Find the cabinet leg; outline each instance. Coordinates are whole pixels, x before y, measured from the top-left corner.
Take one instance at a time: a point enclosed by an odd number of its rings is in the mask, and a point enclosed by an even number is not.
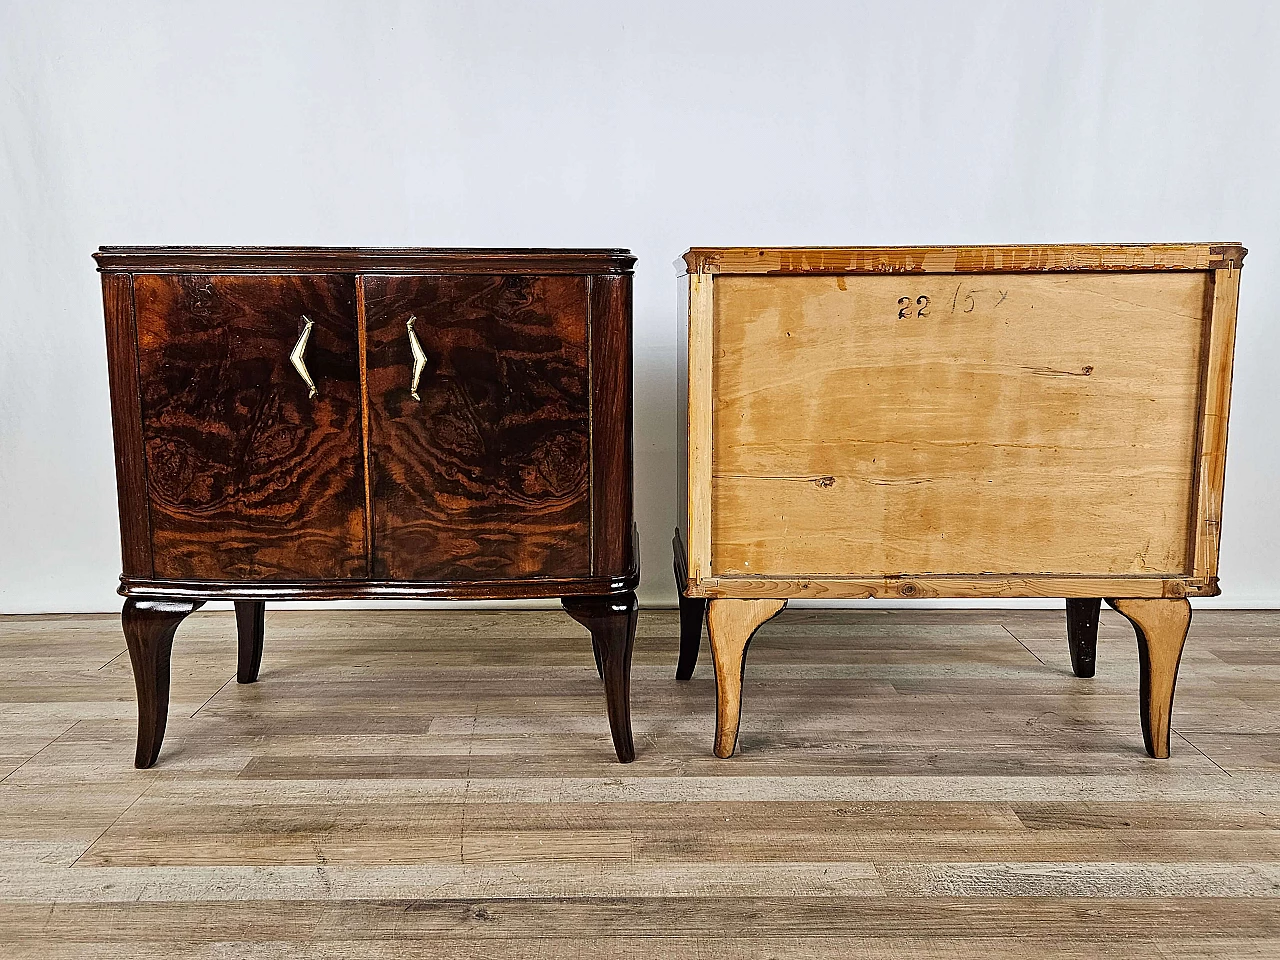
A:
[[[157,759],[165,732],[170,691],[170,657],[175,632],[184,618],[204,604],[201,600],[156,600],[127,598],[122,613],[122,622],[134,674],[138,703],[139,719],[135,766],[141,769],[150,768]]]
[[[680,615],[680,648],[676,676],[677,681],[686,681],[691,679],[699,656],[703,624],[706,617],[707,599],[686,596],[687,580],[687,563],[683,544],[678,529],[673,540],[674,568]]]
[[[1109,599],[1107,603],[1131,622],[1136,632],[1140,665],[1140,711],[1145,745],[1150,757],[1168,758],[1172,707],[1181,653],[1192,617],[1190,602],[1185,599]]]
[[[605,688],[608,719],[617,757],[623,763],[631,762],[635,757],[630,714],[630,669],[638,615],[638,601],[633,591],[624,594],[596,597],[566,597],[561,601],[567,613],[590,631],[598,663],[601,667]]]
[[[786,607],[787,600],[761,599],[750,600],[717,598],[710,600],[707,617],[717,688],[717,712],[714,754],[721,759],[731,757],[736,745],[740,721],[742,683],[744,678],[746,652],[752,638],[759,627],[782,611]]]
[[[705,598],[688,597],[681,595],[679,600],[680,612],[680,652],[676,672],[676,679],[683,682],[692,678],[699,655],[703,628],[708,602]]]
[[[1094,676],[1096,663],[1096,649],[1101,603],[1101,599],[1092,598],[1080,599],[1068,598],[1066,602],[1067,637],[1073,671],[1076,677],[1089,678]]]
[[[265,601],[235,601],[238,638],[237,682],[243,684],[254,683],[258,678],[263,651],[265,620]]]
[[[603,656],[599,642],[594,634],[592,636],[592,649],[598,675],[600,679],[604,680],[604,665]]]

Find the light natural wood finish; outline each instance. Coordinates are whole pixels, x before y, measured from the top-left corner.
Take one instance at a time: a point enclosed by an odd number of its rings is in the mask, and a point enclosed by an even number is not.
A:
[[[1240,272],[1234,265],[1226,270],[1215,270],[1212,288],[1211,321],[1206,332],[1207,345],[1198,448],[1198,476],[1196,485],[1197,517],[1196,537],[1193,543],[1194,573],[1197,577],[1217,577],[1222,504],[1225,479],[1226,450]]]
[[[1136,631],[1140,662],[1140,695],[1141,719],[1147,753],[1156,758],[1168,758],[1173,700],[1183,648],[1192,617],[1190,602],[1186,600],[1109,599],[1108,604],[1132,623]]]
[[[689,290],[688,326],[689,332],[688,361],[688,425],[687,464],[688,476],[687,509],[688,577],[694,583],[711,574],[711,497],[713,462],[712,423],[713,281],[708,277],[692,274],[687,279]]]
[[[715,279],[712,529],[712,574],[718,578],[989,574],[1186,575],[1206,288],[1206,273],[902,276],[722,276]]]
[[[757,629],[785,608],[787,600],[763,599],[758,600],[718,599],[710,602],[707,614],[708,629],[716,679],[717,707],[714,754],[723,759],[732,756],[737,740],[740,722],[742,687],[747,649]]]
[[[1242,246],[1234,244],[1095,245],[1091,244],[976,246],[717,248],[691,248],[683,257],[688,273],[733,274],[835,273],[841,274],[1023,272],[1102,271],[1110,270],[1177,271],[1200,271],[1224,267],[1231,261],[1237,270],[1245,255]]]
[[[689,502],[689,445],[685,443],[676,443],[676,484],[675,495],[676,529],[681,541],[682,564],[687,572],[688,552],[683,543],[688,541],[689,521],[687,506]],[[689,375],[688,336],[682,335],[676,338],[677,411],[677,437],[689,437]],[[677,330],[687,331],[689,327],[691,281],[689,275],[681,275],[677,281]]]
[[[684,257],[689,337],[681,339],[689,448],[712,460],[709,486],[689,470],[682,483],[681,525],[689,545],[688,597],[878,598],[1035,596],[1169,598],[1216,595],[1227,418],[1239,278],[1246,251],[1237,243],[933,247],[693,248]],[[867,292],[899,285],[929,299],[926,319],[940,320],[936,286],[954,282],[945,317],[964,315],[963,322],[911,332],[894,311],[887,329]],[[1016,316],[1002,316],[1016,287],[1030,298]],[[999,290],[1004,299],[985,305],[979,289]]]
[[[1178,598],[1186,596],[1216,596],[1219,592],[1216,581],[1175,578],[1136,577],[974,576],[920,576],[892,578],[807,578],[793,579],[714,577],[688,581],[687,595],[699,597],[850,599],[894,599],[1038,597],[1051,598],[1093,597],[1105,595],[1156,598]]]
[[[631,683],[639,758],[625,767],[613,761],[585,633],[559,610],[268,611],[270,683],[236,684],[236,622],[230,610],[197,611],[183,623],[174,646],[170,725],[159,765],[135,771],[133,681],[117,615],[0,618],[0,956],[8,960],[231,958],[250,960],[439,957],[463,960],[850,958],[869,960],[1106,960],[1280,957],[1280,614],[1197,610],[1184,655],[1173,736],[1184,741],[1168,762],[1146,763],[1133,703],[1137,672],[1132,626],[1110,609],[1102,611],[1095,679],[1072,679],[1061,611],[788,610],[762,627],[751,646],[752,686],[741,755],[725,763],[705,749],[713,714],[713,666],[705,656],[686,685],[671,680],[678,612],[641,610]]]

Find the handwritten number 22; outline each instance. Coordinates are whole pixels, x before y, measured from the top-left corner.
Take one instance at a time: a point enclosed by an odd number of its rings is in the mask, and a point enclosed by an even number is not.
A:
[[[930,301],[928,296],[922,295],[915,299],[914,305],[909,297],[900,297],[897,302],[899,306],[898,319],[925,318],[929,316],[928,308]]]

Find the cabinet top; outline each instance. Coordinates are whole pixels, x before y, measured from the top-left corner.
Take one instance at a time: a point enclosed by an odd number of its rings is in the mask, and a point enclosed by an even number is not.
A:
[[[93,255],[101,272],[308,273],[408,273],[581,274],[630,273],[636,258],[626,249],[481,248],[374,248],[358,247],[208,246],[103,246]]]
[[[1247,251],[1238,243],[1172,243],[1164,244],[1094,244],[958,246],[782,247],[691,247],[675,265],[692,273],[717,274],[791,274],[968,273],[1005,272],[1214,270],[1241,267]]]

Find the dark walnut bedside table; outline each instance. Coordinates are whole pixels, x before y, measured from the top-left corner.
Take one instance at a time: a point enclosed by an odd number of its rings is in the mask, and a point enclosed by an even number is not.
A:
[[[634,758],[629,711],[629,674],[637,611],[638,554],[632,504],[632,257],[626,250],[105,247],[95,254],[103,285],[123,552],[123,622],[140,701],[136,766],[155,764],[166,726],[172,641],[181,620],[211,598],[235,601],[239,638],[238,681],[253,682],[259,672],[266,600],[561,598],[566,612],[590,631],[618,759]]]

